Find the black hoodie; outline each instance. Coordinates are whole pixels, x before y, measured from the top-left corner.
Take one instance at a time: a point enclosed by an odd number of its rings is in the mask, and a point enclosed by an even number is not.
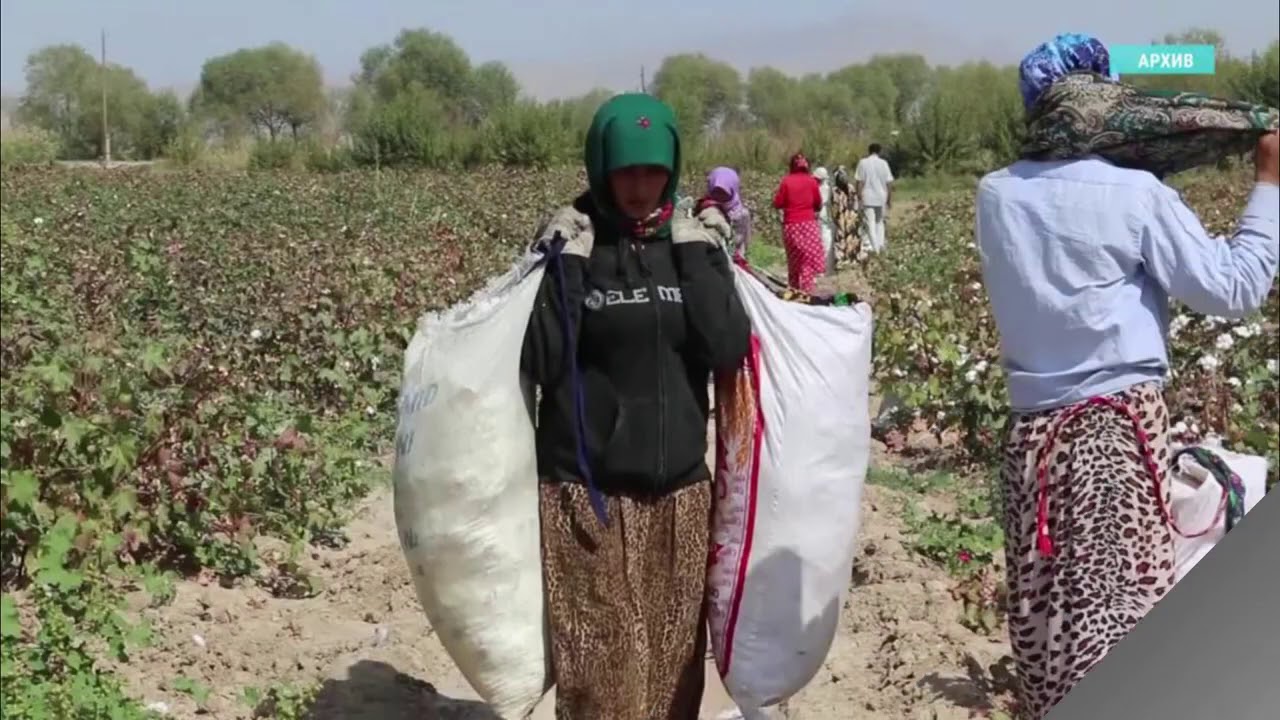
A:
[[[597,231],[590,259],[564,254],[550,261],[526,332],[521,369],[543,389],[536,426],[539,476],[553,482],[584,482],[579,468],[576,402],[565,344],[561,291],[568,300],[568,326],[579,329],[574,342],[583,400],[585,459],[598,489],[609,494],[658,496],[711,477],[705,459],[709,412],[708,385],[711,370],[735,370],[749,349],[750,324],[736,292],[725,250],[700,241],[675,245],[668,237],[632,239],[605,230],[586,196],[576,204],[592,218]]]

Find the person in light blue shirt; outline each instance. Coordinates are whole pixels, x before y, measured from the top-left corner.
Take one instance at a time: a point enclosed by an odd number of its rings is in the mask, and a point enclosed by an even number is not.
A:
[[[985,282],[999,334],[1012,407],[1001,477],[1004,486],[1009,632],[1019,678],[1019,704],[1029,718],[1041,718],[1130,630],[1174,583],[1173,532],[1197,532],[1203,528],[1178,528],[1168,513],[1167,463],[1169,419],[1161,388],[1170,365],[1167,346],[1170,297],[1196,312],[1238,319],[1263,307],[1280,265],[1280,163],[1276,133],[1243,135],[1256,146],[1256,183],[1232,238],[1211,237],[1176,192],[1140,164],[1142,158],[1175,157],[1177,137],[1169,132],[1158,151],[1127,144],[1123,163],[1112,138],[1087,145],[1104,149],[1060,160],[1022,159],[981,179],[977,192],[975,233]],[[1022,89],[1031,128],[1048,128],[1060,118],[1094,117],[1079,111],[1053,116],[1050,102],[1084,103],[1100,117],[1127,110],[1098,104],[1098,99],[1124,92],[1110,75],[1105,46],[1092,37],[1063,35],[1035,50],[1022,64]],[[1078,141],[1089,128],[1055,128],[1049,140]],[[1176,121],[1183,110],[1169,100],[1152,101],[1152,108]],[[1058,84],[1064,77],[1082,72],[1090,76]]]

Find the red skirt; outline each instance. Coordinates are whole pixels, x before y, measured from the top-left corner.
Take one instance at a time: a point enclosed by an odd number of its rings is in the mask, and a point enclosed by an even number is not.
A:
[[[788,285],[805,293],[812,293],[815,279],[825,271],[826,261],[819,221],[815,220],[784,224],[783,237],[788,266]]]

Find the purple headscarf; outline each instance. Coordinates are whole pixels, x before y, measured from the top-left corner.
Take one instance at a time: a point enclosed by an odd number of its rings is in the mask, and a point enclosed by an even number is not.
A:
[[[1091,71],[1115,80],[1119,78],[1111,72],[1108,51],[1104,44],[1092,35],[1070,33],[1059,35],[1030,52],[1020,63],[1020,87],[1025,109],[1029,111],[1045,90],[1061,77],[1077,71]]]
[[[707,181],[707,190],[708,196],[714,190],[719,189],[725,191],[729,196],[729,200],[722,204],[725,210],[731,212],[736,211],[742,204],[739,191],[740,181],[738,174],[732,169],[727,167],[717,167],[708,174]]]

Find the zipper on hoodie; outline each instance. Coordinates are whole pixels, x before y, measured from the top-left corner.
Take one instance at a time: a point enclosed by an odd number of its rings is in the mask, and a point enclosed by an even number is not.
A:
[[[658,377],[658,399],[657,426],[658,448],[657,483],[664,483],[666,474],[666,457],[665,416],[667,400],[665,382],[665,363],[660,361],[663,344],[662,319],[662,309],[656,281],[651,272],[645,274],[655,319],[655,335],[657,352],[659,356],[656,362]],[[638,262],[643,262],[641,255],[646,249],[643,243],[633,242],[632,247],[636,254]]]

